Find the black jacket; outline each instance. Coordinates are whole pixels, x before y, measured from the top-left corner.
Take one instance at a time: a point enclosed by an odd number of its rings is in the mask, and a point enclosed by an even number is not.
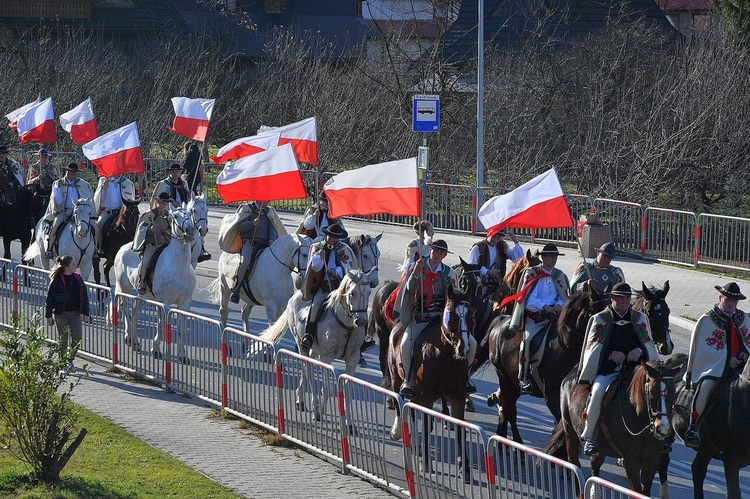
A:
[[[46,299],[45,318],[51,318],[53,313],[60,316],[65,310],[65,304],[77,298],[70,295],[70,289],[66,285],[62,272],[50,282]],[[78,310],[82,315],[89,316],[89,304],[88,295],[84,281],[79,274],[73,273],[74,278],[78,289]]]

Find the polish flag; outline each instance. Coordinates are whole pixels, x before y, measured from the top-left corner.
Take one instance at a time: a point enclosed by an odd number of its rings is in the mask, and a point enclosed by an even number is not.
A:
[[[131,172],[140,173],[144,172],[144,165],[136,123],[134,122],[123,127],[105,134],[83,145],[82,149],[83,153],[96,167],[99,176],[110,177]]]
[[[28,103],[6,115],[6,117],[9,121],[9,127],[15,129],[17,128],[17,123],[18,117],[26,112],[30,108],[40,103],[40,96],[35,101]]]
[[[478,218],[487,230],[488,235],[494,234],[505,228],[528,228],[532,229],[570,227],[574,224],[557,175],[555,167],[549,170],[510,192],[506,194],[494,197],[485,202],[478,212]]]
[[[226,166],[218,176],[216,180],[217,191],[226,204],[238,201],[269,201],[306,198],[307,194],[292,146],[288,144],[242,158]]]
[[[420,193],[416,157],[401,160],[366,166],[358,169],[339,173],[327,182],[324,189],[329,203],[329,213],[331,218],[352,215],[368,215],[384,213],[400,216],[420,216]]]
[[[88,99],[69,111],[59,116],[59,118],[62,128],[70,134],[71,138],[75,143],[80,144],[91,141],[98,136],[97,128],[90,97]]]
[[[235,140],[224,146],[219,150],[216,156],[211,156],[212,162],[216,164],[222,164],[230,160],[234,160],[273,148],[279,145],[280,132],[266,132],[255,136],[246,137]]]
[[[298,161],[308,163],[318,167],[318,154],[317,137],[316,118],[312,117],[298,122],[278,127],[261,126],[258,132],[259,134],[271,131],[280,133],[279,145],[283,145],[291,142]]]
[[[25,144],[30,142],[49,143],[56,141],[53,106],[51,97],[27,109],[17,117],[17,129],[21,144]]]
[[[169,130],[189,138],[203,142],[205,141],[212,112],[214,107],[215,99],[192,99],[184,97],[174,97],[171,99],[176,115],[172,126]]]

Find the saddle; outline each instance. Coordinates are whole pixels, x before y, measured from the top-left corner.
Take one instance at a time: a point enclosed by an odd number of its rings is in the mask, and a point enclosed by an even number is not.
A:
[[[541,380],[536,372],[535,367],[541,363],[545,350],[546,350],[547,338],[550,332],[550,328],[556,323],[553,321],[548,324],[545,328],[533,337],[529,346],[529,352],[530,356],[529,365],[529,372],[531,373],[535,380],[539,382],[538,386],[542,386]]]
[[[143,278],[149,290],[153,291],[152,287],[153,283],[153,274],[158,259],[162,252],[166,249],[167,245],[157,249],[148,264],[145,274]]]
[[[263,251],[270,246],[270,242],[266,242],[264,243],[256,243],[254,246],[254,251],[246,271],[243,276],[238,276],[242,283],[241,286],[249,298],[257,305],[261,305],[255,298],[250,289],[249,282],[256,264]]]

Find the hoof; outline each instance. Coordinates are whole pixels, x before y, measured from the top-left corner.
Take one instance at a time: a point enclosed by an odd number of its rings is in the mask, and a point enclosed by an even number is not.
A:
[[[487,403],[488,407],[492,407],[498,405],[502,402],[499,390],[487,396]]]
[[[190,361],[188,357],[184,356],[179,356],[181,357],[178,357],[179,362],[184,365],[190,365]]]
[[[305,410],[305,406],[304,402],[300,401],[295,403],[297,411],[303,411]]]
[[[394,399],[393,399],[389,397],[387,400],[386,404],[388,409],[391,410],[395,410],[396,406]]]
[[[465,403],[465,412],[475,412],[475,407],[473,402],[472,399],[467,397]]]
[[[159,360],[163,359],[163,357],[162,353],[158,350],[154,350],[153,352],[152,350],[153,356],[154,358]]]

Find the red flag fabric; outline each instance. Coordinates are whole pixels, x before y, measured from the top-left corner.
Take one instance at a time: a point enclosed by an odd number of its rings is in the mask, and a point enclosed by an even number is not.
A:
[[[400,216],[420,216],[420,195],[416,157],[407,159],[366,166],[362,168],[339,173],[326,183],[324,190],[328,199],[330,217],[335,218],[351,215],[368,215],[384,213]]]
[[[549,170],[510,192],[506,194],[494,197],[485,202],[478,212],[478,218],[484,226],[489,234],[493,234],[505,228],[551,228],[570,227],[574,224],[554,166]]]
[[[30,107],[17,117],[17,130],[19,134],[20,143],[25,144],[30,142],[45,143],[56,142],[56,137],[53,106],[51,98],[48,98],[43,101]]]
[[[100,176],[110,177],[131,172],[140,173],[144,172],[144,166],[136,122],[130,124],[101,136],[83,145],[82,149],[85,156],[97,167],[97,171]]]
[[[307,194],[293,149],[290,143],[282,146],[245,157],[227,165],[217,177],[216,184],[218,193],[227,204],[238,201],[269,201],[306,198]]]
[[[175,112],[175,118],[172,126],[169,130],[189,138],[203,142],[205,141],[215,101],[214,99],[192,99],[184,97],[174,97],[171,99]]]
[[[96,138],[98,134],[96,122],[90,97],[89,98],[68,112],[61,114],[59,118],[62,128],[70,134],[72,140],[78,144],[82,144],[90,141]]]
[[[18,117],[24,113],[30,108],[40,103],[40,96],[34,101],[26,104],[6,115],[6,117],[9,121],[9,127],[15,129],[17,128],[17,123]]]
[[[316,118],[312,117],[298,122],[278,127],[261,126],[257,134],[271,131],[280,133],[279,146],[288,143],[292,144],[298,161],[308,163],[318,167],[318,154],[317,135]]]
[[[230,160],[234,160],[273,148],[279,145],[280,132],[267,132],[254,136],[246,137],[235,140],[226,145],[219,150],[216,156],[211,156],[211,160],[216,164],[222,164]]]

